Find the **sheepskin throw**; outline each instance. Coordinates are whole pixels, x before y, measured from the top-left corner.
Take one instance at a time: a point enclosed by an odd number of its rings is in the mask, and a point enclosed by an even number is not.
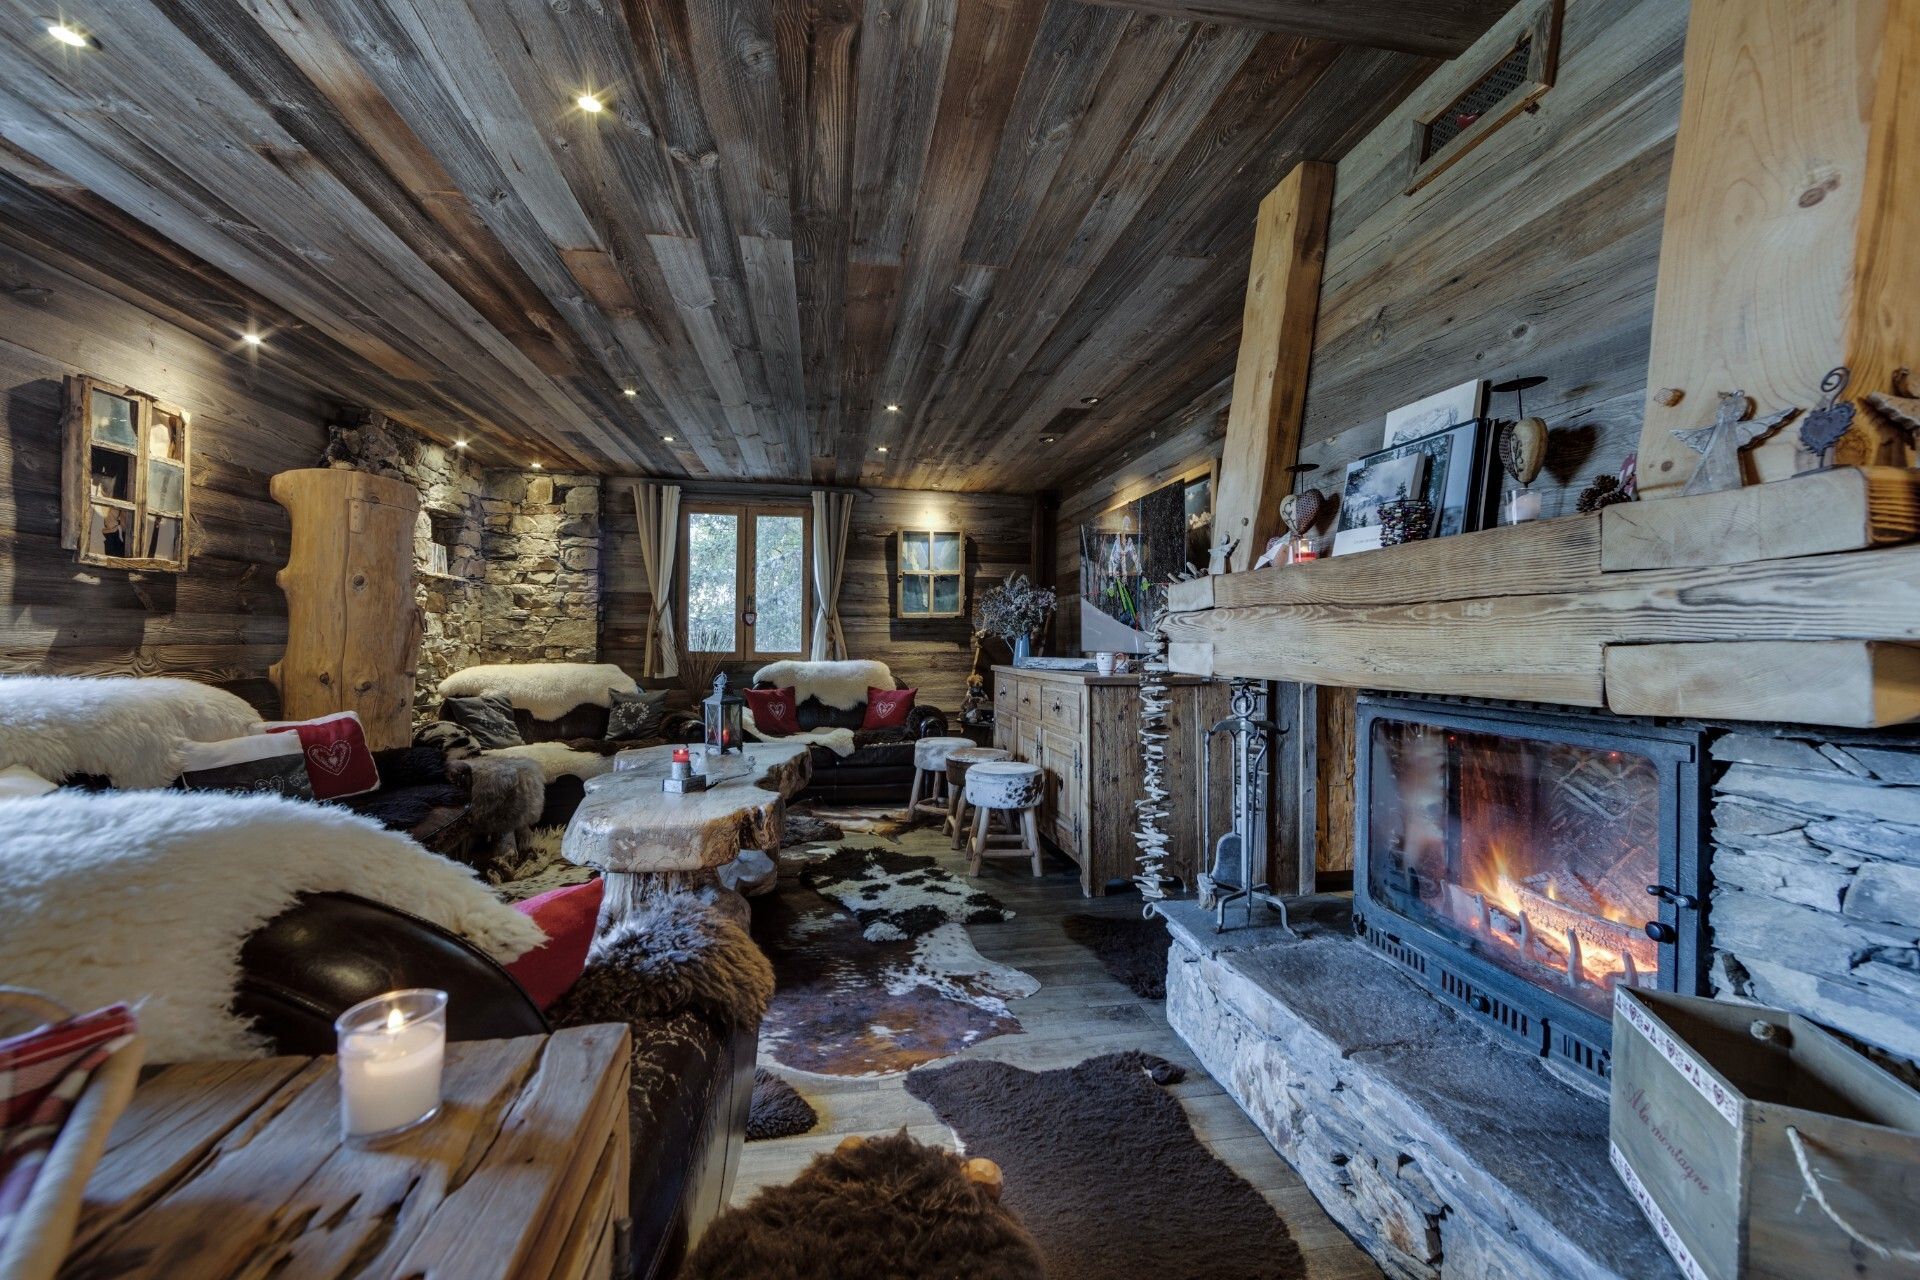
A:
[[[763,1188],[746,1204],[716,1217],[679,1273],[681,1280],[733,1280],[741,1276],[770,1280],[890,1280],[908,1276],[923,1280],[1045,1280],[1041,1249],[1016,1216],[965,1175],[959,1156],[918,1142],[903,1132],[844,1146],[816,1157],[790,1186]]]
[[[635,693],[637,683],[617,665],[574,663],[481,664],[451,674],[438,685],[442,698],[503,693],[514,706],[542,720],[556,720],[582,704],[610,708],[613,692]]]
[[[585,973],[549,1014],[555,1025],[572,1025],[666,1015],[690,1009],[715,1017],[735,1027],[756,1027],[772,999],[775,980],[770,962],[742,927],[690,892],[666,892],[645,902],[595,940]]]
[[[545,940],[536,923],[497,899],[473,873],[344,808],[265,797],[195,793],[66,792],[0,803],[0,901],[7,903],[7,925],[0,929],[0,971],[9,982],[43,990],[73,1008],[90,1009],[121,1001],[136,1003],[152,1061],[256,1056],[268,1047],[229,1007],[238,977],[240,948],[252,933],[308,892],[348,891],[409,912],[462,935],[504,964]]]
[[[216,742],[250,734],[262,717],[240,697],[210,686],[178,678],[0,675],[0,767],[22,765],[56,782],[74,775],[103,775],[121,789],[166,788],[179,775],[182,742]]]
[[[794,688],[796,701],[803,703],[811,696],[827,707],[845,711],[866,703],[868,688],[891,689],[895,687],[894,677],[885,663],[872,660],[815,661],[799,660],[779,660],[762,667],[753,677],[755,683]]]
[[[540,768],[545,782],[550,784],[563,777],[572,776],[583,781],[614,771],[614,759],[608,755],[575,749],[560,742],[539,742],[507,747],[485,752],[484,759],[519,759],[533,762]]]
[[[821,747],[841,758],[851,756],[857,748],[854,730],[842,727],[823,727],[794,734],[780,734],[764,732],[757,726],[750,711],[743,715],[743,725],[747,732],[759,741],[789,744],[802,744]]]

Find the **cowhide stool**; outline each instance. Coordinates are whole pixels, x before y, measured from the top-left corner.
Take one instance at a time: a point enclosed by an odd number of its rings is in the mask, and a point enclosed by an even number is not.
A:
[[[946,762],[952,751],[974,747],[971,739],[955,736],[921,738],[914,743],[915,772],[907,809],[910,815],[925,813],[944,819],[947,811],[946,796]]]
[[[1009,760],[976,763],[965,773],[965,802],[976,812],[968,862],[968,874],[978,875],[987,856],[1029,856],[1035,877],[1043,874],[1036,813],[1043,799],[1045,772],[1039,765]],[[993,814],[1002,813],[1017,819],[1017,830],[1008,834],[996,834],[989,831]]]
[[[964,785],[965,775],[974,764],[1010,759],[1010,752],[1000,748],[976,746],[952,751],[947,758],[946,771],[948,799],[947,806],[946,829],[950,836],[950,847],[955,850],[962,848],[967,838],[967,808]]]

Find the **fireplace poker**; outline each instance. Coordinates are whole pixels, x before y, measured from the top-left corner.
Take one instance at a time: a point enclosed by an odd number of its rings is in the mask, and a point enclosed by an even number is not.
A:
[[[1232,739],[1232,828],[1215,843],[1212,872],[1202,877],[1202,903],[1211,895],[1216,915],[1216,933],[1225,931],[1228,903],[1245,898],[1247,925],[1252,925],[1254,903],[1262,902],[1279,912],[1281,927],[1293,935],[1285,901],[1263,880],[1256,881],[1254,862],[1263,792],[1262,771],[1271,738],[1284,732],[1275,724],[1255,716],[1264,709],[1251,681],[1237,678],[1231,682],[1231,714],[1211,727],[1202,739],[1201,829],[1204,842],[1212,839],[1210,801],[1214,736],[1224,733]],[[1238,880],[1230,879],[1235,861],[1238,865]]]

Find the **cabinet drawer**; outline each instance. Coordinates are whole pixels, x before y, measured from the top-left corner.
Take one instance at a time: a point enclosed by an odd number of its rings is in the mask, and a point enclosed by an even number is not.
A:
[[[1055,684],[1046,684],[1038,687],[1036,691],[1040,718],[1044,727],[1077,737],[1082,727],[1081,692],[1077,687]]]
[[[997,717],[1004,717],[1013,714],[1018,705],[1017,687],[1020,682],[1000,674],[996,679],[994,693],[994,706]]]

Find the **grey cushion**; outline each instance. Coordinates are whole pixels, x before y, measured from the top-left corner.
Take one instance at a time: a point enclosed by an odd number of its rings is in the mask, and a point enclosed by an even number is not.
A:
[[[615,740],[659,737],[666,710],[667,691],[627,693],[615,690],[610,692],[614,702],[609,712],[606,737]]]
[[[444,699],[440,711],[441,717],[465,729],[479,748],[486,750],[525,744],[516,724],[511,703],[505,695],[491,694]]]

